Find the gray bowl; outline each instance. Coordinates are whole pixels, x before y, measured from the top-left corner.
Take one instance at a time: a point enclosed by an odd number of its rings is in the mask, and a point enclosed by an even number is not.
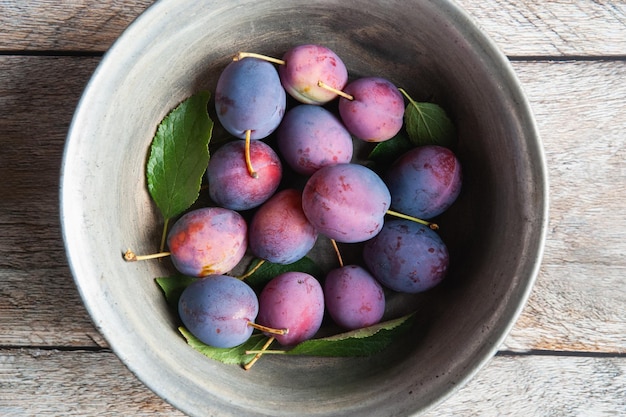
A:
[[[494,355],[527,299],[540,264],[547,222],[547,183],[544,156],[529,106],[506,58],[457,6],[448,1],[260,0],[216,1],[160,0],[136,20],[107,53],[89,83],[77,109],[67,141],[62,174],[61,204],[63,232],[69,261],[77,286],[94,322],[121,360],[152,390],[186,414],[201,416],[267,416],[414,415],[433,406],[461,387]],[[455,205],[439,220],[442,234],[449,246],[452,262],[448,279],[437,288],[410,300],[418,311],[416,324],[408,335],[385,352],[366,358],[264,357],[249,371],[210,360],[190,348],[176,330],[176,322],[152,278],[170,273],[163,262],[124,263],[121,253],[131,245],[139,254],[153,252],[159,237],[161,220],[145,187],[145,166],[148,148],[158,122],[180,101],[202,88],[213,92],[218,74],[237,50],[249,50],[277,56],[298,43],[326,44],[341,56],[353,76],[380,75],[407,89],[417,100],[434,100],[447,108],[460,132],[457,154],[464,166],[465,186]]]

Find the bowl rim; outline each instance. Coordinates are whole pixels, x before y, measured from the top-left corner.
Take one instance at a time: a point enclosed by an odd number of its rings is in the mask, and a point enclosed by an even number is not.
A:
[[[499,76],[507,82],[507,86],[518,102],[518,112],[523,113],[527,137],[534,140],[537,146],[533,147],[538,182],[535,187],[541,200],[537,206],[538,230],[536,234],[536,259],[523,286],[523,290],[506,320],[501,320],[506,323],[497,334],[491,333],[493,342],[480,349],[482,355],[469,366],[466,373],[457,380],[455,386],[442,393],[437,399],[427,406],[415,410],[417,413],[432,409],[446,400],[474,377],[495,355],[517,321],[527,303],[539,273],[544,255],[549,217],[549,187],[548,172],[545,153],[529,100],[524,93],[522,85],[509,60],[494,41],[484,33],[472,16],[452,0],[444,0],[437,7],[444,9],[454,20],[457,25],[468,27],[484,48],[484,52],[498,67]],[[111,45],[94,71],[79,100],[69,128],[62,158],[59,194],[62,235],[69,267],[81,298],[96,328],[103,336],[122,363],[144,384],[164,400],[185,412],[185,405],[168,395],[168,387],[159,382],[152,381],[135,360],[116,339],[114,330],[108,327],[106,321],[97,320],[97,312],[89,295],[85,292],[81,281],[82,267],[76,260],[69,224],[70,202],[66,197],[67,189],[72,186],[68,172],[72,164],[72,152],[79,135],[81,114],[86,111],[85,104],[93,93],[108,76],[107,71],[114,66],[117,58],[125,53],[128,43],[132,45],[146,26],[152,25],[159,16],[167,15],[169,10],[176,7],[176,0],[158,0],[138,16]]]

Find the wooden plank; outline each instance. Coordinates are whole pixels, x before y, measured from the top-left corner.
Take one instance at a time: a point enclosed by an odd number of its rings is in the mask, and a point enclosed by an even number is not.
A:
[[[0,200],[0,222],[16,232],[5,234],[0,243],[0,266],[24,270],[63,265],[64,253],[60,238],[58,207],[58,187],[61,161],[66,134],[75,108],[83,88],[98,62],[97,58],[19,57],[0,57],[0,80],[0,125],[2,148],[0,155],[0,172],[2,196]]]
[[[39,346],[97,346],[106,344],[92,325],[74,284],[65,257],[59,221],[59,176],[65,138],[73,112],[83,88],[98,62],[96,58],[20,57],[0,57],[0,183],[0,225],[2,232],[0,243],[0,335],[0,345]]]
[[[67,351],[18,349],[16,350],[0,350],[0,413],[3,417],[70,416],[141,416],[153,415],[179,417],[184,416],[149,390],[110,352]]]
[[[623,133],[626,109],[624,105],[626,62],[515,63],[515,68],[531,100],[546,149],[553,193],[549,231],[544,265],[529,303],[502,349],[520,351],[551,349],[578,351],[624,352],[626,347],[624,306],[625,248],[624,208],[622,202],[626,200],[624,160],[626,147]],[[0,242],[0,329],[15,329],[10,332],[0,330],[0,346],[107,346],[91,325],[77,294],[64,257],[58,222],[58,177],[65,135],[80,92],[98,61],[94,58],[5,57],[0,57],[0,107],[6,110],[0,117],[0,179],[0,223],[3,228],[3,238]]]
[[[497,356],[464,387],[456,394],[423,417],[455,416],[476,417],[524,416],[621,416],[626,410],[626,360],[622,358],[607,358],[552,356]]]
[[[143,11],[155,0],[136,0],[131,2],[114,0],[101,1],[97,0],[66,1],[48,0],[7,0],[0,4],[0,51],[105,51],[130,23]]]
[[[458,4],[464,8],[507,55],[516,56],[539,56],[544,55],[557,57],[566,56],[618,56],[623,57],[626,52],[626,1],[597,1],[589,0],[567,1],[551,1],[533,0],[511,1],[490,0],[486,1],[466,0],[457,0]]]
[[[550,181],[551,195],[550,220],[544,260],[541,273],[528,305],[506,343],[506,348],[516,350],[539,349],[626,352],[626,264],[626,222],[626,137],[623,132],[626,115],[626,62],[566,62],[544,65],[516,62],[514,66],[531,102],[546,152]]]
[[[536,416],[590,416],[617,415],[618,410],[626,410],[626,358],[534,356],[497,356],[466,385],[440,405],[424,414],[428,416],[494,416],[513,415]],[[135,416],[154,415],[178,417],[184,415],[156,396],[138,381],[111,352],[61,351],[45,351],[33,349],[0,350],[0,415],[7,417],[50,416]]]
[[[539,0],[507,1],[489,0],[485,1],[467,0],[458,0],[459,5],[469,12],[485,32],[496,41],[505,53],[516,56],[528,56],[545,55],[553,56],[584,55],[600,56],[613,55],[623,56],[626,52],[626,1],[600,2],[589,0],[570,2],[547,2]],[[0,3],[0,50],[9,51],[21,50],[36,51],[105,51],[131,21],[151,4],[152,0],[139,0],[127,2],[113,0],[103,1],[89,0],[69,2],[59,2],[55,0],[10,0]]]

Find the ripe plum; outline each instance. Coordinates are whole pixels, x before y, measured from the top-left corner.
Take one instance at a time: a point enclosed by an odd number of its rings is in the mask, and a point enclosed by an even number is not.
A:
[[[283,117],[286,105],[286,93],[280,82],[277,70],[272,63],[256,58],[246,58],[230,62],[219,76],[215,92],[215,104],[218,119],[224,128],[235,137],[242,139],[246,139],[246,131],[250,131],[250,139],[261,139],[266,137],[276,129]]]
[[[365,243],[363,250],[364,262],[374,277],[385,286],[395,291],[407,293],[416,293],[426,291],[440,282],[444,278],[448,268],[449,258],[447,247],[438,234],[425,225],[406,220],[394,220],[387,221],[379,234],[371,240]]]
[[[318,281],[311,275],[300,272],[286,272],[275,277],[264,287],[259,297],[259,314],[256,321],[262,325],[278,329],[289,329],[285,335],[275,335],[277,341],[285,346],[290,346],[312,338],[320,328],[324,314],[324,296],[322,288]]]
[[[183,274],[198,277],[226,273],[237,265],[245,253],[247,245],[247,224],[241,215],[234,211],[219,207],[210,207],[193,210],[187,213],[177,220],[168,233],[167,243],[171,253],[171,259],[176,269]]]
[[[357,265],[347,265],[329,272],[324,283],[325,305],[327,310],[334,321],[339,325],[350,330],[366,327],[378,323],[383,316],[385,309],[385,299],[383,289],[376,279],[365,269]]]
[[[392,208],[405,214],[426,219],[432,218],[442,213],[452,205],[460,193],[462,182],[462,172],[460,163],[453,152],[447,148],[434,145],[428,145],[415,148],[400,156],[392,165],[384,177],[392,196]]]
[[[405,108],[403,96],[393,83],[385,79],[377,77],[364,77],[351,82],[344,88],[343,92],[352,96],[353,100],[339,98],[339,114],[349,132],[361,140],[368,142],[382,142],[395,136],[402,127]]]
[[[302,200],[300,192],[294,189],[285,189],[274,195],[257,210],[250,224],[249,231],[249,249],[256,256],[276,264],[289,264],[295,262],[305,256],[315,244],[317,237],[317,232],[307,219],[302,209]]]
[[[326,47],[312,44],[306,44],[297,46],[287,51],[283,57],[285,64],[278,67],[278,71],[284,88],[291,96],[302,103],[320,105],[328,102],[337,97],[337,93],[319,86],[320,81],[336,90],[342,90],[346,84],[348,79],[347,68],[343,62],[333,51]]]
[[[310,175],[323,166],[350,162],[353,154],[353,145],[351,136],[339,119],[326,109],[319,106],[302,104],[291,109],[286,113],[281,124],[277,130],[277,141],[279,150],[285,160],[296,172],[306,175]]]
[[[261,141],[253,141],[250,145],[250,159],[257,173],[256,178],[250,176],[245,163],[245,144],[240,141],[234,141],[221,146],[211,157],[207,170],[207,176],[210,196],[212,200],[222,207],[234,210],[246,210],[259,206],[273,195],[280,183],[282,176],[282,166],[279,158],[275,151],[268,145]]]
[[[194,282],[184,289],[179,300],[178,309],[181,320],[187,329],[195,336],[204,343],[219,348],[230,348],[244,343],[251,335],[254,329],[248,323],[253,323],[258,314],[259,306],[257,297],[253,290],[244,282],[236,278],[223,275],[211,275]]]
[[[389,208],[391,197],[386,186],[380,177],[367,167],[357,164],[339,164],[321,168],[311,176],[305,185],[302,196],[304,213],[317,230],[322,234],[338,242],[349,243],[362,242],[375,236],[382,228],[385,214]]]

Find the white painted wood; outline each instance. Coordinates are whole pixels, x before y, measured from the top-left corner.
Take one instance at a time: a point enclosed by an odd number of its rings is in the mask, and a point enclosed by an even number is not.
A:
[[[473,417],[579,416],[583,417],[620,416],[626,412],[626,360],[622,358],[608,358],[549,356],[498,356],[460,391],[425,416],[430,417],[456,416]]]
[[[542,64],[523,62],[513,64],[530,100],[545,148],[550,180],[550,219],[545,254],[540,275],[528,305],[505,344],[506,348],[517,350],[537,349],[618,352],[626,351],[626,226],[626,138],[624,131],[626,115],[626,62],[555,62]]]
[[[626,3],[622,0],[615,1],[569,0],[546,1],[540,0],[508,1],[492,0],[485,1],[465,0],[456,0],[476,20],[479,25],[501,48],[506,54],[516,56],[538,56],[545,55],[557,57],[562,56],[623,56],[626,52]]]

